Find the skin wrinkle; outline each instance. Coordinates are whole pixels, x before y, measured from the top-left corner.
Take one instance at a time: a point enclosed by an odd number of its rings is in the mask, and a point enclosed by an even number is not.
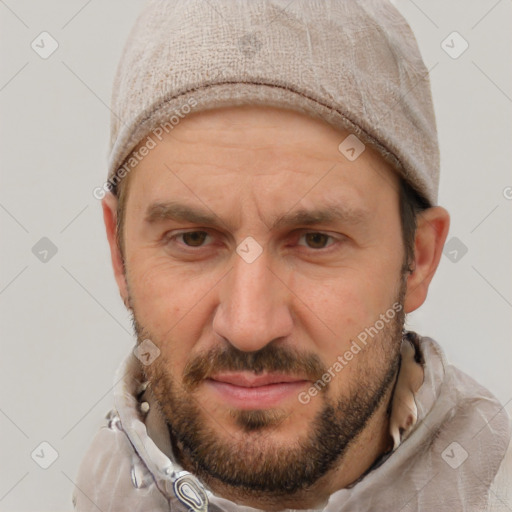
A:
[[[403,223],[402,185],[390,166],[370,147],[354,162],[347,162],[336,148],[346,135],[324,123],[284,109],[243,107],[189,116],[175,128],[173,137],[166,138],[126,177],[119,202],[108,208],[122,209],[124,218],[112,217],[118,229],[108,237],[115,255],[116,239],[120,244],[116,277],[126,304],[130,307],[138,340],[150,339],[160,350],[160,356],[150,365],[142,368],[165,419],[181,465],[201,477],[216,494],[241,504],[273,510],[316,506],[335,491],[356,481],[392,445],[387,424],[391,393],[396,377],[405,314],[419,306],[425,296],[409,290],[424,290],[431,273],[428,232],[417,246],[422,254],[414,276],[406,271],[411,249],[404,251],[404,237],[412,225]],[[399,313],[305,406],[294,396],[282,400],[277,407],[245,410],[230,406],[206,384],[219,368],[290,372],[295,377],[315,382],[348,348],[353,339],[395,303],[402,304]],[[213,243],[186,251],[162,236],[171,229],[202,230],[204,226],[179,222],[148,227],[144,222],[149,205],[178,200],[211,212],[223,223],[236,218],[240,241],[249,234],[261,243],[265,251],[250,265],[235,254],[233,233],[214,234]],[[261,219],[279,219],[288,213],[319,208],[333,198],[351,197],[351,204],[370,213],[353,224],[303,226],[305,232],[341,232],[347,239],[330,251],[289,244],[287,230],[268,229]],[[227,119],[235,120],[238,126],[221,134],[247,146],[245,153],[216,146],[216,122],[225,125]],[[196,164],[183,166],[190,148],[189,139],[209,148],[208,154],[194,150]],[[279,140],[292,130],[296,151],[279,152]],[[272,152],[257,151],[261,145],[275,145]],[[326,174],[325,160],[334,171]]]

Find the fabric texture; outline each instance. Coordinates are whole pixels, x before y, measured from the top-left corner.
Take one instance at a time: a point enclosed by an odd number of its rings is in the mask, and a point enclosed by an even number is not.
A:
[[[507,512],[512,504],[512,466],[511,421],[504,409],[492,394],[458,369],[447,363],[439,345],[433,339],[416,337],[416,343],[405,340],[402,347],[402,361],[393,399],[390,427],[395,440],[395,426],[399,433],[395,448],[380,461],[378,465],[351,487],[335,492],[319,511],[328,512],[397,512],[465,511],[470,512]],[[255,512],[256,509],[242,506],[214,495],[192,475],[186,473],[174,457],[166,425],[143,382],[138,360],[131,353],[119,368],[115,386],[115,409],[108,414],[108,425],[101,428],[90,447],[80,467],[73,502],[78,512],[100,511],[204,511]],[[198,488],[208,502],[208,507],[186,505],[176,497],[174,481],[177,477],[188,481],[183,488],[188,497],[197,498],[194,489]],[[408,407],[394,407],[400,395]],[[149,413],[142,405],[149,402]]]
[[[144,153],[150,150],[188,114],[219,107],[249,104],[289,108],[323,120],[337,128],[348,130],[360,140],[350,140],[339,150],[350,159],[359,151],[358,143],[371,144],[419,193],[431,206],[437,203],[440,161],[435,118],[432,102],[429,77],[411,29],[395,7],[387,0],[210,0],[150,0],[145,6],[130,34],[117,70],[113,88],[108,186],[112,191],[140,160],[130,155],[135,147],[144,141]]]

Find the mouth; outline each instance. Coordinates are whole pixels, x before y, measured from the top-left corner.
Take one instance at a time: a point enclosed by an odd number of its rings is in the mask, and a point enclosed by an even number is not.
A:
[[[290,398],[296,398],[300,391],[309,381],[303,378],[280,374],[269,374],[257,375],[247,372],[216,374],[204,382],[209,389],[225,403],[237,409],[244,410],[267,409],[281,405]]]

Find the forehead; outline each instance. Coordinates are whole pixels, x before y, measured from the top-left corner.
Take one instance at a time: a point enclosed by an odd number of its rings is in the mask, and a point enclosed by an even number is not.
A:
[[[203,200],[220,206],[229,197],[231,201],[254,202],[266,210],[275,209],[280,203],[281,209],[288,210],[295,204],[318,206],[319,202],[332,204],[342,199],[348,209],[369,207],[382,196],[394,197],[398,188],[398,177],[389,164],[371,146],[365,146],[349,132],[336,129],[323,121],[295,111],[271,107],[244,106],[218,109],[195,113],[187,117],[162,136],[144,158],[140,160],[129,175],[131,193],[141,202],[165,202],[172,196],[182,199],[186,196],[195,202]],[[140,151],[147,138],[134,151]]]

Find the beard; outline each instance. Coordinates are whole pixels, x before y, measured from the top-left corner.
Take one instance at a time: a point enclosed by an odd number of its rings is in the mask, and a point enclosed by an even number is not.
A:
[[[322,400],[322,406],[300,437],[284,445],[271,434],[278,431],[290,414],[280,409],[252,410],[231,410],[230,414],[239,432],[237,436],[222,434],[222,425],[206,412],[199,402],[201,384],[212,375],[223,371],[278,372],[284,374],[303,375],[313,382],[319,381],[328,370],[315,353],[300,353],[288,347],[271,343],[256,352],[243,352],[229,344],[192,357],[186,365],[181,376],[174,374],[172,361],[164,358],[163,354],[150,365],[141,367],[166,422],[175,454],[183,467],[209,484],[216,481],[251,496],[272,498],[291,496],[299,491],[308,489],[339,462],[351,444],[364,429],[393,384],[400,362],[400,351],[405,315],[403,306],[396,314],[371,340],[350,364],[355,367],[350,381],[338,396],[329,398],[327,393],[331,383],[327,383],[316,398]],[[139,343],[148,338],[160,348],[173,341],[155,338],[149,330],[138,322],[136,312],[132,307],[134,326]],[[403,305],[406,285],[403,281],[396,302]]]

